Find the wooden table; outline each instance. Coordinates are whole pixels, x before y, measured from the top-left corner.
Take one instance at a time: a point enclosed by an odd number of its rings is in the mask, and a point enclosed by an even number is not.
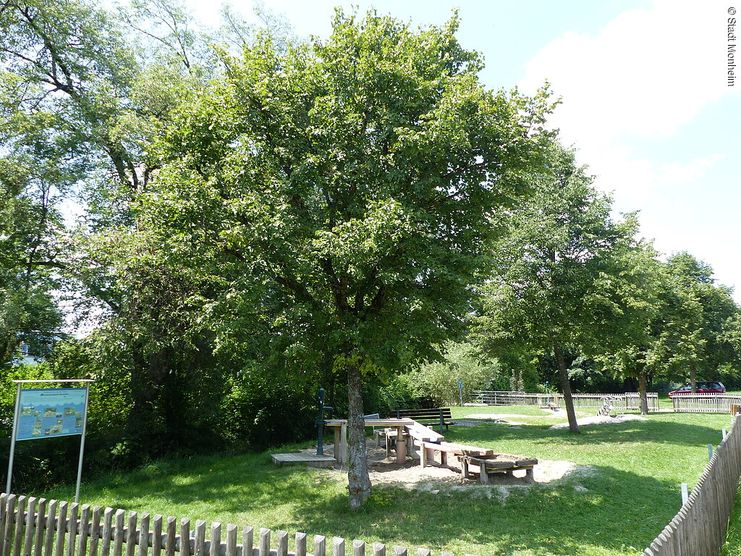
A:
[[[335,458],[340,464],[344,464],[347,459],[347,425],[348,421],[345,419],[330,419],[325,421],[325,426],[329,427],[334,429],[334,434]],[[397,434],[397,438],[402,439],[405,427],[414,423],[413,420],[404,418],[400,419],[395,418],[381,419],[371,419],[365,418],[364,423],[365,427],[381,427],[396,428]],[[396,442],[396,457],[397,463],[404,463],[406,460],[406,444],[403,442]]]

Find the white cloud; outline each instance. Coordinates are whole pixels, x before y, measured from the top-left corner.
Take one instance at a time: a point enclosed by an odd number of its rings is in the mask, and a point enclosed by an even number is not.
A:
[[[705,150],[690,151],[688,147],[675,159],[655,148],[670,140],[672,145],[689,145],[688,123],[702,123],[703,111],[730,95],[737,96],[741,87],[727,87],[727,5],[718,1],[656,0],[649,8],[626,11],[592,34],[565,33],[542,48],[528,63],[520,87],[531,93],[547,79],[563,101],[554,114],[553,125],[560,129],[563,142],[577,146],[579,162],[588,164],[602,190],[613,191],[618,211],[641,210],[642,228],[666,251],[690,250],[721,271],[723,281],[741,286],[741,265],[728,256],[728,243],[718,242],[720,214],[706,215],[709,196],[715,195],[716,208],[727,206],[730,200],[719,184],[708,184],[708,172],[724,166],[734,155],[732,146],[707,145]],[[726,237],[741,237],[741,226],[725,219],[727,230]],[[715,237],[707,230],[715,228]]]

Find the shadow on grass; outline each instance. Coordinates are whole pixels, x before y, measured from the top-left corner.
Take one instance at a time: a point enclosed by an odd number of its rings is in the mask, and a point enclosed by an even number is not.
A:
[[[606,467],[592,467],[588,474],[570,476],[555,483],[525,487],[507,486],[505,491],[498,486],[457,489],[444,488],[437,494],[384,485],[376,487],[370,501],[358,512],[349,512],[345,487],[325,473],[317,473],[301,467],[278,467],[270,462],[268,454],[217,458],[200,458],[187,464],[155,464],[131,474],[86,485],[84,489],[106,499],[106,504],[130,510],[164,513],[177,512],[177,517],[217,519],[225,522],[343,537],[347,539],[381,540],[391,545],[420,546],[481,554],[511,554],[524,549],[539,554],[571,555],[580,554],[633,554],[648,544],[678,510],[679,495],[675,484]]]
[[[506,493],[497,486],[471,488],[434,494],[386,486],[377,487],[369,503],[357,513],[348,513],[346,497],[342,496],[302,504],[300,511],[306,531],[326,531],[349,539],[374,537],[409,546],[424,546],[437,550],[444,548],[478,554],[509,554],[519,551],[530,551],[536,554],[576,555],[597,553],[633,554],[646,547],[679,509],[679,495],[676,485],[606,467],[594,467],[590,476],[572,477],[554,484],[525,487],[506,487]]]
[[[587,473],[576,473],[554,483],[528,486],[441,488],[438,494],[386,485],[375,487],[370,501],[358,512],[349,512],[345,486],[334,476],[299,467],[273,465],[269,453],[204,457],[153,463],[133,473],[100,478],[83,486],[83,500],[127,509],[285,530],[386,542],[390,545],[421,546],[485,555],[514,553],[566,555],[589,554],[635,554],[647,546],[679,509],[680,497],[672,461],[652,461],[653,448],[662,446],[674,456],[719,440],[718,428],[667,418],[584,428],[582,435],[536,426],[517,427],[489,424],[473,427],[452,427],[447,437],[451,440],[494,447],[516,447],[529,456],[569,459],[590,466]],[[62,499],[71,499],[71,487],[45,494]],[[622,465],[622,453],[627,459],[647,457],[648,463]],[[701,474],[702,452],[696,469],[689,470]],[[626,443],[642,445],[625,451]]]

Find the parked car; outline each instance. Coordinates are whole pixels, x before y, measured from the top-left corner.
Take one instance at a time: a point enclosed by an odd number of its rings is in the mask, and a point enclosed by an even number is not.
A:
[[[715,381],[698,381],[696,384],[696,394],[722,394],[726,392],[726,388],[721,382]],[[672,397],[676,395],[685,395],[692,394],[691,384],[687,384],[679,388],[668,393],[669,397]]]

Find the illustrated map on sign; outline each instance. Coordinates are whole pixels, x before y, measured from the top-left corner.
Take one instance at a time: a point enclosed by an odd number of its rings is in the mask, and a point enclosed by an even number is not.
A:
[[[86,389],[80,388],[67,388],[63,389],[33,389],[21,391],[19,418],[16,441],[82,434],[84,418]]]

